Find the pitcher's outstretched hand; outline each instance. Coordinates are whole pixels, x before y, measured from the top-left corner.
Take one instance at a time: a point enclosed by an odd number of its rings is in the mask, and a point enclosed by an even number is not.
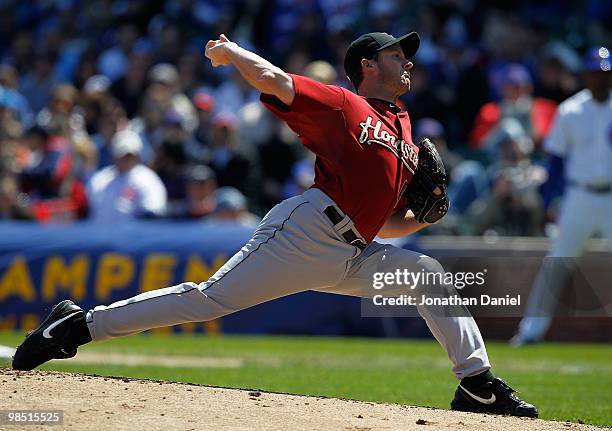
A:
[[[210,59],[213,67],[216,67],[230,64],[231,62],[229,53],[231,49],[237,46],[234,42],[232,42],[222,33],[217,40],[209,40],[206,45],[205,50],[205,56]]]

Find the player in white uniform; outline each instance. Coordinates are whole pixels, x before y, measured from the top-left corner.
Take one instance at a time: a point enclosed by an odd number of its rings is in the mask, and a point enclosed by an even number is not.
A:
[[[604,46],[590,49],[584,65],[584,77],[586,88],[569,98],[559,106],[553,126],[544,147],[551,156],[552,171],[563,171],[566,187],[558,219],[558,236],[552,240],[549,255],[539,273],[531,293],[525,316],[520,323],[518,332],[510,342],[516,346],[541,341],[549,327],[556,306],[559,294],[571,275],[574,267],[572,259],[560,259],[580,256],[588,239],[597,231],[612,242],[612,74],[610,70],[612,61],[609,49]]]

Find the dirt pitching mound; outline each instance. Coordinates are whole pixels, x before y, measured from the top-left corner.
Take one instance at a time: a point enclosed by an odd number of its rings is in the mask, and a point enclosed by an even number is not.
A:
[[[446,410],[283,394],[220,388],[160,381],[92,376],[68,373],[36,371],[22,373],[0,368],[0,397],[3,409],[22,410],[39,409],[64,411],[63,426],[50,428],[46,425],[9,426],[11,430],[59,429],[80,430],[266,430],[417,430],[423,431],[447,430],[598,430],[591,426],[539,420],[453,412]]]

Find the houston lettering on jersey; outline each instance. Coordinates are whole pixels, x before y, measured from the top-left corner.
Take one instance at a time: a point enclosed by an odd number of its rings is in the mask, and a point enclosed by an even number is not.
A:
[[[366,143],[371,144],[378,144],[383,146],[392,151],[395,156],[401,159],[406,167],[413,175],[418,164],[418,153],[415,149],[414,146],[402,139],[400,139],[386,130],[382,129],[383,124],[379,119],[373,126],[373,118],[369,115],[366,120],[360,123],[361,130],[358,141],[362,144]]]

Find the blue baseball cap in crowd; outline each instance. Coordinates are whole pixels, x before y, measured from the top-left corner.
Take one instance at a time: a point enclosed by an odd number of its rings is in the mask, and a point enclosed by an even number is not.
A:
[[[503,71],[502,80],[502,85],[532,85],[532,80],[530,74],[528,70],[524,65],[517,63],[513,63],[506,66]]]
[[[603,46],[597,46],[589,49],[585,57],[583,68],[583,70],[592,72],[601,71],[608,72],[611,70],[612,60],[610,56],[610,52],[608,48]]]

